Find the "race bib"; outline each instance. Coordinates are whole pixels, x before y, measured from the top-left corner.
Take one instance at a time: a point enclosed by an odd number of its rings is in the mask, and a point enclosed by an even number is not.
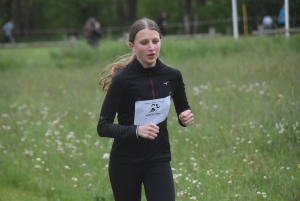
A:
[[[167,118],[171,103],[171,97],[169,96],[165,98],[151,100],[141,101],[136,101],[135,106],[134,126],[135,125],[144,125],[148,123],[151,123],[158,124],[165,120]]]

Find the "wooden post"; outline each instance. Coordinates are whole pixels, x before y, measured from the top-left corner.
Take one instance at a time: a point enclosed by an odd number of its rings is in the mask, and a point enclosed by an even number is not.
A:
[[[216,32],[214,27],[210,27],[209,30],[209,36],[210,38],[214,38],[216,36]]]
[[[246,4],[244,4],[242,5],[243,15],[244,29],[244,35],[248,35],[248,23],[247,20],[248,22],[247,15],[247,11]]]
[[[188,14],[185,14],[184,17],[183,22],[184,20],[184,33],[188,35],[190,34],[190,27],[189,18]]]
[[[72,48],[74,48],[76,46],[77,42],[77,38],[76,37],[72,35],[71,37],[70,35],[69,41]]]
[[[262,36],[265,35],[264,30],[264,29],[263,25],[258,25],[258,35]]]
[[[196,14],[194,15],[193,28],[193,34],[197,34],[198,30],[198,15]]]

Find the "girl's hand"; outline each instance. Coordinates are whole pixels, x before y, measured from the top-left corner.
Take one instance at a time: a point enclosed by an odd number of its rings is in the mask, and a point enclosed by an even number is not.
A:
[[[184,126],[189,126],[193,124],[194,122],[194,118],[192,113],[191,110],[187,110],[183,112],[179,115],[179,118],[181,122]]]
[[[156,125],[152,123],[151,123],[141,126],[138,127],[138,136],[146,139],[154,140],[157,136],[157,135],[159,132],[159,127]]]

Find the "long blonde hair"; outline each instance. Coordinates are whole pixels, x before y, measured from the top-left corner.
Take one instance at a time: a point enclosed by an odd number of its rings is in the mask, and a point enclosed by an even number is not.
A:
[[[123,69],[136,58],[134,53],[130,53],[125,55],[124,55],[117,58],[116,61],[111,64],[108,65],[100,71],[100,80],[99,85],[101,86],[102,84],[102,90],[106,93],[108,89],[112,81],[112,80],[116,73]],[[158,32],[161,39],[161,34],[160,30],[158,26],[153,20],[146,18],[142,18],[142,19],[135,21],[129,30],[129,35],[128,42],[134,43],[135,38],[137,33],[142,30],[145,29],[154,30]],[[109,69],[111,69],[110,74],[109,74],[105,76],[104,75]]]

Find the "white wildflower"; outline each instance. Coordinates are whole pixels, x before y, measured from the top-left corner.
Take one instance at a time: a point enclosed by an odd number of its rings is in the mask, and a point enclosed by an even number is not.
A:
[[[104,159],[109,159],[110,155],[111,154],[105,153],[104,153],[102,157]]]

